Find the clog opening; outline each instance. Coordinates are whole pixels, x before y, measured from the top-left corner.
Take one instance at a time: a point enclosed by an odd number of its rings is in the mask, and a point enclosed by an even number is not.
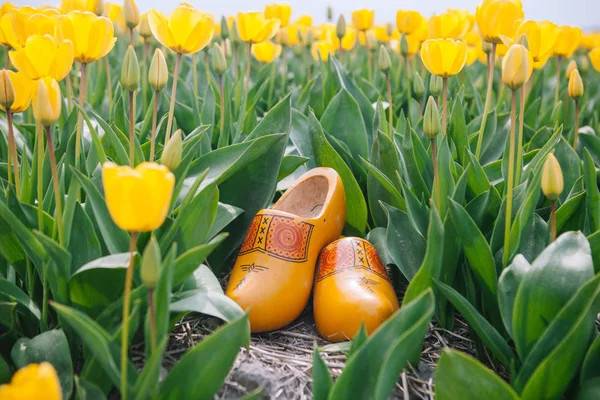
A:
[[[282,211],[297,215],[303,218],[314,218],[319,216],[324,206],[329,190],[329,180],[324,176],[313,176],[300,183],[292,189],[282,198],[280,202],[273,207],[276,210]]]

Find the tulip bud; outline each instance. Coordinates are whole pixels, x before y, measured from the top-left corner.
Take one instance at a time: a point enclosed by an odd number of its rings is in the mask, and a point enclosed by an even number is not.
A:
[[[432,74],[430,78],[429,86],[429,90],[432,96],[433,96],[437,97],[441,95],[443,90],[443,80],[441,77]]]
[[[227,23],[227,19],[223,16],[221,19],[221,24],[220,22],[221,28],[221,38],[224,40],[228,39],[230,35],[229,32],[229,28]]]
[[[227,62],[222,48],[219,44],[215,44],[213,48],[212,56],[212,60],[213,68],[219,77],[224,74],[227,68]]]
[[[504,84],[514,90],[519,88],[528,80],[531,67],[529,61],[530,56],[528,51],[523,45],[516,44],[511,46],[503,59],[502,66],[502,80]]]
[[[139,23],[140,19],[139,11],[136,4],[134,0],[124,0],[123,11],[123,18],[128,28],[132,29],[136,27]]]
[[[572,71],[578,69],[577,64],[575,60],[571,60],[568,65],[565,72],[565,77],[568,79],[570,79]]]
[[[311,29],[308,29],[305,34],[303,38],[303,41],[306,47],[310,48],[314,42],[314,38],[313,33]]]
[[[577,99],[583,95],[584,91],[584,87],[582,79],[579,72],[576,67],[571,73],[569,80],[568,87],[568,93],[571,98]]]
[[[423,128],[424,132],[428,138],[433,139],[438,135],[441,129],[440,116],[438,108],[433,96],[429,96],[426,106],[423,121]]]
[[[165,146],[163,150],[161,160],[161,164],[165,166],[172,171],[176,169],[180,165],[182,156],[182,131],[179,129],[173,134]]]
[[[152,36],[152,34],[148,19],[148,13],[145,13],[140,16],[140,22],[138,26],[138,32],[141,37],[146,41]]]
[[[128,91],[132,92],[137,90],[139,86],[140,75],[138,59],[135,51],[132,45],[129,45],[124,58],[121,71],[121,85]]]
[[[563,174],[559,162],[551,152],[547,158],[544,165],[541,182],[542,191],[547,198],[551,200],[556,200],[562,192],[564,187]]]
[[[400,52],[403,57],[407,57],[407,56],[409,53],[409,47],[406,35],[402,34],[401,36],[400,43]]]
[[[484,41],[482,44],[482,49],[486,54],[490,54],[492,50],[492,44],[488,42]]]
[[[161,258],[160,247],[154,235],[152,235],[143,253],[141,267],[140,275],[142,282],[146,285],[148,289],[153,289],[156,285],[159,279],[161,267]]]
[[[413,76],[413,90],[417,98],[421,98],[423,95],[425,90],[423,81],[419,74],[416,72]]]
[[[45,127],[52,125],[60,117],[61,109],[61,94],[59,84],[52,78],[46,77],[39,80],[36,89],[34,89],[33,104],[34,118]]]
[[[386,29],[386,35],[390,37],[392,36],[394,32],[394,28],[392,24],[390,23],[388,23],[385,25]]]
[[[96,6],[95,4],[94,14],[98,16],[102,16],[104,12],[104,1],[102,0],[96,0]]]
[[[304,49],[299,45],[295,46],[294,45],[293,51],[295,56],[297,57],[301,57],[304,53]]]
[[[237,28],[237,24],[235,20],[234,20],[232,24],[232,26],[229,32],[230,34],[230,39],[233,45],[236,46],[240,44],[241,43],[241,39]]]
[[[10,108],[13,104],[15,99],[15,95],[13,85],[7,70],[0,70],[0,104],[5,110]]]
[[[336,29],[336,36],[341,40],[346,34],[346,23],[345,19],[343,15],[340,15],[337,22]]]
[[[368,39],[367,42],[368,50],[372,51],[374,52],[376,48],[377,43],[378,43],[373,31],[371,30],[364,33],[366,34]]]
[[[525,34],[521,34],[515,43],[523,46],[527,49],[529,49],[529,43],[526,35]]]
[[[389,55],[384,45],[380,45],[379,56],[379,66],[380,70],[386,74],[388,73],[391,67],[391,60]]]
[[[166,85],[168,80],[168,70],[165,58],[163,53],[160,49],[156,49],[152,59],[149,72],[148,81],[150,85],[154,91],[159,91],[163,89]]]
[[[333,17],[333,10],[331,6],[328,6],[327,9],[327,19],[328,21],[332,21]]]

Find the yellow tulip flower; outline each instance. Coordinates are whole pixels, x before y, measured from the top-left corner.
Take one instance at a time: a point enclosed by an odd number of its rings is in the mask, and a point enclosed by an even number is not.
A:
[[[347,27],[346,32],[341,41],[341,46],[343,50],[348,51],[352,50],[355,47],[357,39],[357,31],[352,27]],[[339,40],[336,36],[335,39]],[[339,43],[338,46],[336,47],[339,47]]]
[[[13,114],[25,111],[30,105],[35,82],[29,78],[22,72],[8,71],[8,76],[13,88],[14,95],[14,99],[11,107],[11,111]],[[6,110],[0,105],[0,109],[4,111]]]
[[[72,67],[74,51],[72,43],[67,39],[57,44],[53,37],[49,35],[40,35],[36,34],[28,38],[24,47],[20,49],[10,51],[9,55],[13,64],[18,70],[23,72],[31,79],[36,80],[46,76],[50,76],[59,82],[68,74]]]
[[[571,98],[577,99],[583,95],[584,91],[584,87],[582,79],[578,70],[576,69],[572,70],[569,78],[568,89],[568,93]]]
[[[600,32],[590,32],[592,33],[587,33],[582,35],[581,42],[582,43],[580,43],[582,47],[588,50],[592,50],[597,47],[600,46]]]
[[[497,44],[502,42],[500,36],[513,37],[516,29],[515,21],[524,19],[521,0],[484,0],[482,4],[477,7],[475,18],[480,32],[485,41]]]
[[[469,10],[459,9],[448,9],[447,11],[448,13],[452,13],[456,15],[461,19],[466,21],[467,27],[467,31],[473,30],[475,26],[475,15],[470,12]]]
[[[533,60],[530,53],[525,46],[518,44],[514,44],[509,49],[503,59],[502,64],[502,80],[505,85],[514,90],[520,88],[523,84],[527,82],[531,75],[533,70]]]
[[[175,182],[175,177],[165,166],[154,163],[143,162],[134,169],[128,166],[119,166],[107,161],[103,166],[102,180],[108,209],[113,220],[121,229],[132,232],[145,232],[154,230],[160,227],[165,221],[170,205]]]
[[[313,19],[312,16],[307,15],[303,15],[296,20],[295,24],[305,26],[312,27],[313,23]]]
[[[374,11],[370,9],[360,9],[362,10],[352,11],[352,21],[355,28],[360,31],[366,31],[372,28],[374,24]]]
[[[582,33],[581,29],[577,27],[565,26],[559,26],[557,29],[557,38],[553,48],[555,56],[560,57],[567,58],[571,57],[580,44]]]
[[[140,16],[140,20],[139,24],[137,28],[138,33],[144,42],[148,42],[152,36],[152,32],[148,21],[148,13],[142,13]]]
[[[33,110],[35,119],[45,127],[49,126],[59,119],[61,113],[62,99],[59,84],[52,78],[47,76],[37,81],[37,87],[34,87],[33,94]]]
[[[600,47],[596,47],[596,48],[589,52],[588,56],[592,64],[592,65],[596,71],[600,72]]]
[[[273,62],[277,58],[278,58],[282,51],[282,46],[274,43],[271,41],[265,41],[260,43],[259,43],[252,46],[252,53],[255,58],[259,61],[265,63],[269,63]]]
[[[396,27],[399,33],[410,35],[417,32],[420,28],[424,20],[424,18],[419,12],[415,11],[410,11],[398,10],[396,17]]]
[[[43,362],[39,364],[30,364],[20,369],[14,374],[10,383],[0,386],[0,398],[4,400],[32,400],[36,399],[53,400],[62,400],[62,392],[59,379],[55,369],[49,362]]]
[[[0,17],[8,13],[13,9],[16,7],[11,3],[10,2],[6,2],[0,6]]]
[[[458,74],[464,66],[467,58],[467,46],[465,42],[451,39],[431,39],[424,42],[421,47],[421,57],[425,66],[430,73],[445,78]]]
[[[319,61],[319,59],[326,62],[329,58],[330,53],[335,55],[336,48],[333,42],[327,41],[318,41],[313,44],[311,50],[312,55],[315,61]]]
[[[379,26],[375,26],[374,31],[373,29],[374,35],[377,41],[384,44],[389,42],[391,38],[388,34],[388,29],[386,25],[377,25]]]
[[[140,14],[137,6],[134,0],[124,0],[123,13],[123,18],[127,27],[131,29],[135,28],[139,24],[140,20]]]
[[[486,55],[483,51],[481,47],[482,46],[467,46],[467,57],[466,64],[467,66],[471,66],[475,61],[479,61],[483,64],[487,63],[486,62]]]
[[[155,10],[150,11],[148,19],[154,37],[162,44],[176,53],[187,54],[193,54],[205,48],[213,38],[215,26],[214,19],[210,15],[197,10],[190,6],[185,4],[181,4],[176,7],[168,18],[163,14]]]
[[[265,18],[270,19],[278,19],[280,22],[280,28],[286,27],[289,23],[290,18],[292,11],[291,7],[286,4],[271,4],[265,6],[265,10],[264,12]]]
[[[254,44],[263,42],[274,37],[278,30],[280,25],[279,19],[270,18],[268,20],[262,12],[239,12],[237,16],[237,25],[240,38],[245,42]]]
[[[105,14],[113,24],[115,30],[120,33],[124,31],[126,25],[123,16],[123,11],[122,7],[118,4],[112,3],[105,3],[104,10],[105,8]]]
[[[104,2],[101,0],[62,0],[61,4],[59,9],[61,13],[65,14],[71,11],[87,11],[92,12],[99,16],[103,15],[104,7]]]
[[[276,38],[277,42],[284,46],[290,47],[298,44],[300,39],[298,33],[298,26],[294,24],[290,24],[285,27],[280,29],[277,34]]]
[[[459,39],[469,30],[469,22],[467,19],[463,19],[458,13],[452,12],[436,15],[435,15],[429,19],[429,36],[433,39],[442,39],[446,38],[455,39]]]
[[[74,59],[79,62],[89,64],[103,57],[111,51],[116,41],[113,25],[109,19],[105,17],[99,17],[90,12],[71,11],[67,14],[58,18],[56,30],[56,37],[62,41],[70,40],[73,44],[74,54]]]
[[[521,24],[517,30],[516,35],[518,37],[523,34],[526,35],[530,52],[532,56],[534,64],[534,69],[541,69],[551,55],[558,35],[557,27],[554,23],[547,21],[543,21],[539,22],[535,21],[526,21]]]

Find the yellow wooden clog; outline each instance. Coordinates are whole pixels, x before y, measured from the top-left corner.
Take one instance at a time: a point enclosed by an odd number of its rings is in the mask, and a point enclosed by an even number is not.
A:
[[[286,192],[272,208],[259,211],[252,222],[235,264],[225,293],[245,310],[249,310],[249,317],[252,332],[263,332],[278,329],[290,323],[298,317],[307,304],[313,284],[316,261],[322,248],[339,237],[343,229],[346,212],[345,196],[342,181],[335,170],[328,168],[315,168],[302,175]]]
[[[324,248],[319,258],[313,302],[315,321],[318,330],[323,337],[333,342],[349,340],[353,338],[363,322],[368,334],[372,332],[399,308],[398,300],[391,284],[384,266],[374,246],[364,239],[353,237],[348,237],[337,240]]]

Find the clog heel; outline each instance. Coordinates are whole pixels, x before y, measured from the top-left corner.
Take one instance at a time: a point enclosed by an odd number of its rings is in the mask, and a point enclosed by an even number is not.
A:
[[[245,310],[249,311],[249,318],[252,332],[263,332],[278,329],[290,323],[297,318],[306,306],[311,292],[317,258],[322,248],[338,238],[343,229],[346,212],[345,196],[342,181],[335,170],[328,168],[315,168],[302,175],[271,208],[262,210],[257,213],[251,224],[236,261],[225,293]]]
[[[318,331],[325,339],[335,342],[353,339],[363,322],[368,334],[372,332],[399,308],[398,300],[388,277],[387,272],[374,246],[364,239],[353,237],[346,237],[333,242],[323,249],[319,258],[315,283],[314,298],[313,304],[315,321]]]

